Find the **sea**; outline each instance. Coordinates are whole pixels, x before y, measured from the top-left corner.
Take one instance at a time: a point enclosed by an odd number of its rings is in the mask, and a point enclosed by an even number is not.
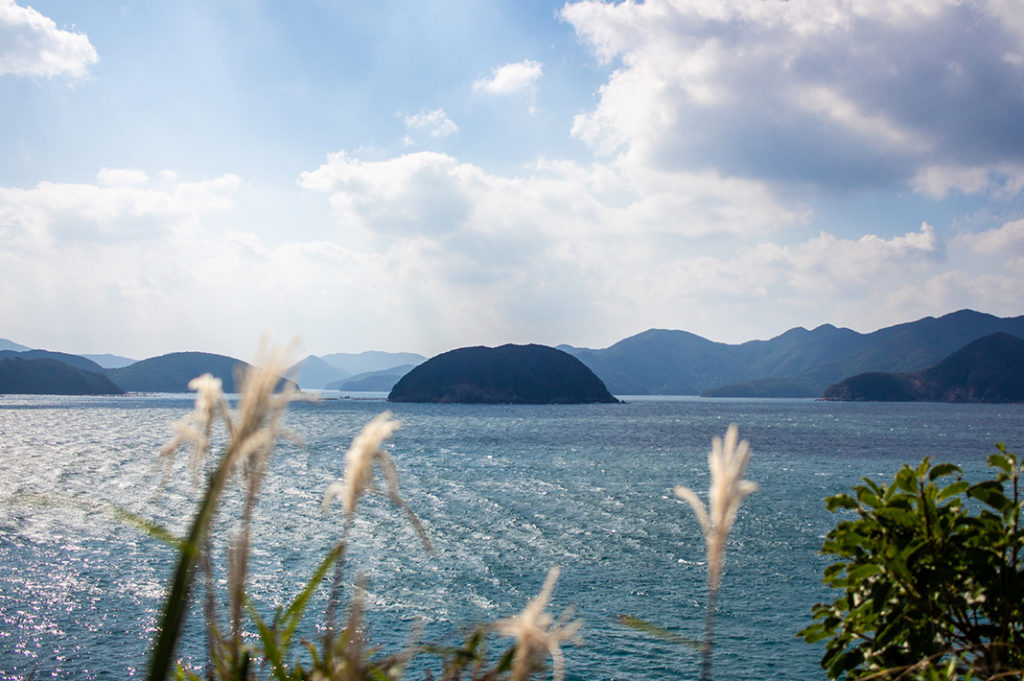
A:
[[[820,579],[830,559],[819,552],[824,538],[840,517],[826,511],[824,497],[851,489],[863,478],[887,482],[903,463],[917,464],[926,456],[960,465],[970,480],[987,474],[985,459],[1001,441],[1012,451],[1024,451],[1024,405],[823,402],[811,400],[624,396],[622,404],[545,406],[390,404],[379,394],[325,393],[319,401],[292,404],[285,425],[300,442],[284,441],[276,451],[255,509],[249,588],[254,607],[268,620],[299,591],[343,530],[341,507],[321,508],[325,491],[343,472],[345,450],[365,423],[387,409],[402,423],[387,447],[400,472],[400,494],[421,520],[436,552],[429,555],[402,512],[383,494],[365,496],[357,510],[343,573],[344,608],[357,580],[366,582],[367,635],[379,656],[401,651],[411,643],[454,646],[476,627],[513,616],[538,594],[551,566],[561,568],[548,611],[584,621],[578,644],[564,644],[566,680],[696,679],[701,665],[698,651],[622,624],[624,614],[696,640],[703,634],[707,588],[703,538],[691,508],[672,493],[681,484],[706,497],[710,442],[734,422],[754,450],[747,475],[760,489],[744,501],[729,539],[715,618],[713,674],[716,679],[821,680],[823,647],[798,639],[814,604],[835,599]],[[0,396],[0,679],[129,679],[142,677],[176,550],[110,510],[120,508],[178,535],[186,533],[201,486],[184,452],[173,462],[157,456],[174,423],[192,408],[189,394],[158,394],[115,397]],[[201,670],[203,655],[202,611],[191,612],[178,654]],[[327,588],[319,589],[299,634],[314,639],[322,629]],[[218,538],[237,531],[238,495],[228,495],[217,524]],[[410,663],[406,678],[439,677],[436,659],[422,654]],[[490,635],[487,654],[499,657],[511,641]]]

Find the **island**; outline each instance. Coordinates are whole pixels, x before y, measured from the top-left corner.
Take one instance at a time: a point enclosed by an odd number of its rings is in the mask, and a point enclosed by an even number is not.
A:
[[[100,373],[85,370],[48,357],[31,358],[15,357],[0,359],[0,394],[99,395],[121,395],[124,391]]]
[[[839,401],[926,401],[949,402],[1024,402],[1024,340],[1006,333],[996,333],[973,341],[935,365],[921,371],[897,373],[869,372],[856,375],[827,388],[821,399]]]
[[[131,392],[152,392],[183,393],[189,391],[188,384],[190,380],[202,374],[209,373],[221,380],[224,392],[233,393],[237,391],[235,379],[238,372],[245,367],[246,363],[234,358],[216,354],[200,352],[177,352],[143,360],[122,368],[107,370],[107,375],[123,390]]]
[[[512,404],[561,404],[618,403],[600,379],[579,360],[567,353],[551,347],[536,344],[522,345],[508,344],[493,348],[480,346],[460,348],[437,355],[409,371],[395,385],[388,396],[388,401],[401,402]]]

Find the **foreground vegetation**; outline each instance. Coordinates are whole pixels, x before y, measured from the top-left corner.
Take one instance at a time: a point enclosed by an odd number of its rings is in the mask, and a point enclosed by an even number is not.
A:
[[[824,572],[825,582],[841,593],[833,603],[816,605],[813,613],[818,622],[800,632],[807,642],[827,642],[822,664],[830,678],[887,679],[1020,679],[1024,673],[1024,529],[1021,524],[1022,503],[1021,475],[1024,468],[1003,446],[987,459],[995,477],[974,484],[962,479],[962,470],[950,463],[934,465],[926,458],[918,467],[903,466],[890,484],[880,485],[866,478],[851,494],[840,494],[826,499],[830,511],[855,515],[838,523],[826,538],[823,551],[838,560]]]
[[[367,493],[376,492],[375,476],[383,478],[383,492],[413,525],[428,553],[433,548],[417,516],[399,495],[397,467],[382,445],[399,425],[387,412],[372,420],[354,440],[346,454],[344,477],[327,489],[322,504],[327,511],[336,499],[341,503],[344,520],[340,538],[296,597],[267,620],[248,599],[247,588],[253,511],[273,453],[280,438],[294,438],[280,424],[288,403],[297,397],[293,384],[279,380],[287,365],[284,353],[276,351],[247,369],[240,381],[240,398],[237,411],[232,412],[218,379],[206,374],[188,384],[197,394],[195,409],[176,425],[176,435],[162,451],[168,465],[180,449],[187,448],[196,477],[212,468],[187,535],[179,544],[178,557],[159,622],[147,675],[150,680],[178,679],[236,681],[263,678],[281,681],[398,679],[414,655],[429,654],[436,664],[427,667],[427,676],[456,681],[525,680],[551,660],[555,679],[563,678],[562,643],[575,642],[582,623],[566,615],[556,620],[546,610],[560,571],[552,567],[538,596],[530,601],[520,613],[473,630],[461,646],[442,647],[419,644],[415,630],[407,650],[382,657],[364,636],[366,575],[357,575],[343,618],[340,614],[346,551],[359,501]],[[196,581],[202,581],[207,648],[205,669],[193,669],[176,659],[176,651]],[[211,529],[225,496],[233,485],[243,497],[234,534],[221,547]],[[315,591],[323,586],[328,590],[327,604],[319,622],[320,640],[294,640]],[[501,655],[488,656],[487,640],[493,636],[514,638]],[[217,457],[212,456],[213,429],[219,422],[226,432],[227,443]],[[224,594],[218,589],[214,556],[223,555],[227,584]],[[257,645],[244,635],[247,625],[258,631]]]

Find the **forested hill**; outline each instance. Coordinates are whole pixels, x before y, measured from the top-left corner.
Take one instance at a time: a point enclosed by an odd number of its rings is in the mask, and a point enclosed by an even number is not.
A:
[[[17,356],[0,359],[0,394],[62,394],[66,395],[123,394],[122,390],[105,376],[99,373],[84,370],[55,359],[43,357],[37,358],[28,358]]]
[[[688,332],[653,329],[621,341],[603,350],[559,346],[590,367],[614,394],[683,394],[746,397],[818,397],[830,385],[859,373],[870,371],[897,372],[916,371],[933,365],[973,340],[998,332],[1024,337],[1024,317],[1002,318],[966,309],[937,318],[929,317],[865,334],[827,324],[808,330],[799,326],[769,340],[751,341],[736,345],[714,342]]]
[[[388,396],[390,402],[498,403],[541,404],[610,403],[617,402],[594,373],[578,360],[565,352],[547,346],[507,344],[496,348],[474,347],[456,349],[434,357],[414,368],[399,380]]]
[[[238,370],[247,366],[245,362],[231,357],[203,352],[177,352],[143,360],[121,368],[106,370],[107,375],[122,389],[132,392],[188,392],[188,382],[197,376],[208,373],[221,380],[224,392],[236,392],[235,376]]]
[[[58,361],[70,366],[86,371],[98,373],[103,373],[104,369],[97,363],[82,356],[59,352],[50,351],[38,349],[19,351],[7,350],[0,350],[0,359],[13,358],[17,357],[24,359],[49,359]]]
[[[1024,340],[1006,333],[997,333],[972,342],[935,365],[922,371],[899,373],[870,372],[856,375],[826,389],[822,399],[850,401],[931,401],[954,402],[1024,402]]]

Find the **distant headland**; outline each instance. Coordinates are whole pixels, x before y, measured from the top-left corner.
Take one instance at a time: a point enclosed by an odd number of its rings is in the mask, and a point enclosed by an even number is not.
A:
[[[996,333],[971,342],[936,365],[920,371],[899,373],[867,372],[849,378],[826,389],[822,399],[840,401],[927,401],[950,402],[1024,402],[1024,340],[1005,333]]]

